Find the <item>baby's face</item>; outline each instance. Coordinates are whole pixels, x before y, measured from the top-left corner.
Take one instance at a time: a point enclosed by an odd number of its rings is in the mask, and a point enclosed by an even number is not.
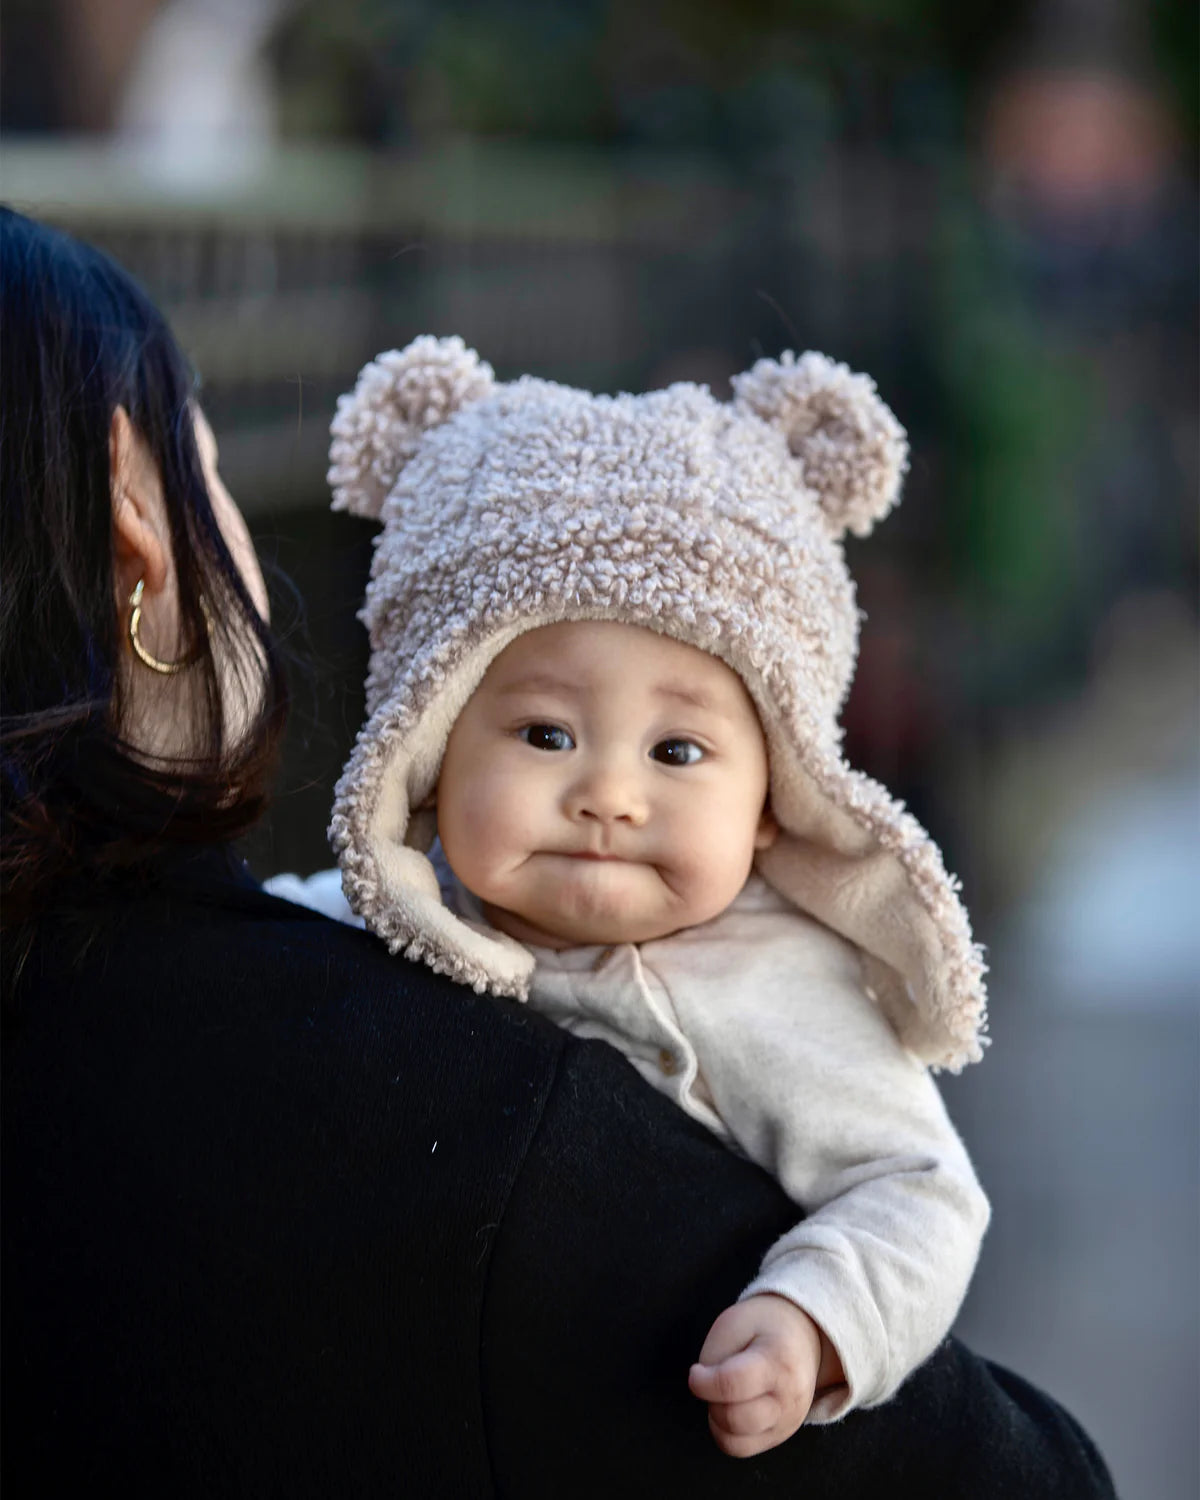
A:
[[[559,623],[520,635],[492,664],[451,731],[437,788],[438,831],[447,860],[462,884],[480,899],[492,924],[525,942],[554,947],[646,941],[707,921],[729,906],[748,876],[755,850],[770,843],[776,829],[765,807],[769,770],[762,731],[751,699],[738,676],[716,657],[649,630],[616,622]]]

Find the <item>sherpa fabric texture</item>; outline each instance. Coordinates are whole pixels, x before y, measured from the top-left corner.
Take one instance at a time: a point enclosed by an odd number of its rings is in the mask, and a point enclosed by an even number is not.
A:
[[[776,890],[861,949],[866,982],[905,1046],[930,1066],[955,1070],[980,1058],[985,1012],[982,957],[939,851],[916,821],[876,783],[843,763],[838,718],[857,656],[858,614],[840,539],[847,529],[863,537],[896,501],[907,460],[906,435],[867,377],[816,353],[761,360],[734,381],[732,402],[717,402],[704,387],[683,383],[643,395],[600,396],[527,376],[505,384],[461,340],[423,337],[368,364],[333,419],[330,475],[335,507],[382,521],[362,618],[370,633],[367,720],[337,788],[330,833],[349,903],[390,947],[474,987],[524,999],[534,961],[528,950],[506,935],[469,925],[446,909],[426,853],[436,832],[428,804],[452,724],[491,662],[519,633],[562,620],[613,619],[654,629],[718,656],[742,677],[757,705],[769,747],[772,808],[782,834],[756,865]]]

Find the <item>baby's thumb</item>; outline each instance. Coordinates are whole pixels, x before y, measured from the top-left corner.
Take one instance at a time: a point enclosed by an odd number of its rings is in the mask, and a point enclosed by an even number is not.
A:
[[[721,1313],[712,1325],[699,1354],[698,1363],[704,1366],[714,1366],[747,1348],[758,1332],[753,1319],[741,1304],[736,1304]]]

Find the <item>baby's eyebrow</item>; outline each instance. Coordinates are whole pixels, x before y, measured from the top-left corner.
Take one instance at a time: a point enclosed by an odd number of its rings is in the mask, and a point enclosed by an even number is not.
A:
[[[497,688],[500,697],[542,693],[563,697],[576,697],[580,691],[580,683],[543,671],[522,676]],[[653,692],[656,696],[668,699],[698,710],[725,717],[729,715],[728,705],[722,703],[719,696],[708,693],[702,688],[682,685],[677,682],[665,681],[655,685]]]
[[[572,693],[578,687],[567,680],[545,672],[520,677],[498,688],[499,695],[504,696],[542,692],[562,695]]]
[[[687,706],[718,715],[728,716],[727,706],[701,688],[692,688],[673,682],[664,682],[657,685],[655,691],[657,695],[678,701]]]

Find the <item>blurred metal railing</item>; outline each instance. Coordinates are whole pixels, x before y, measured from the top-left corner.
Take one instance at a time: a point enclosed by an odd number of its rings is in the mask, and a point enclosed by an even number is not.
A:
[[[223,466],[250,514],[323,503],[327,423],[336,398],[366,359],[423,331],[460,333],[506,375],[527,369],[603,388],[654,381],[666,361],[672,377],[729,373],[763,345],[822,342],[846,352],[856,328],[893,321],[906,302],[902,271],[912,256],[928,257],[939,210],[941,168],[835,149],[798,151],[796,161],[743,177],[709,158],[624,156],[592,150],[462,142],[418,154],[376,154],[353,148],[287,148],[226,178],[167,177],[153,160],[126,146],[60,138],[0,142],[5,200],[102,246],[138,276],[163,307],[205,381],[205,403],[221,439]]]

